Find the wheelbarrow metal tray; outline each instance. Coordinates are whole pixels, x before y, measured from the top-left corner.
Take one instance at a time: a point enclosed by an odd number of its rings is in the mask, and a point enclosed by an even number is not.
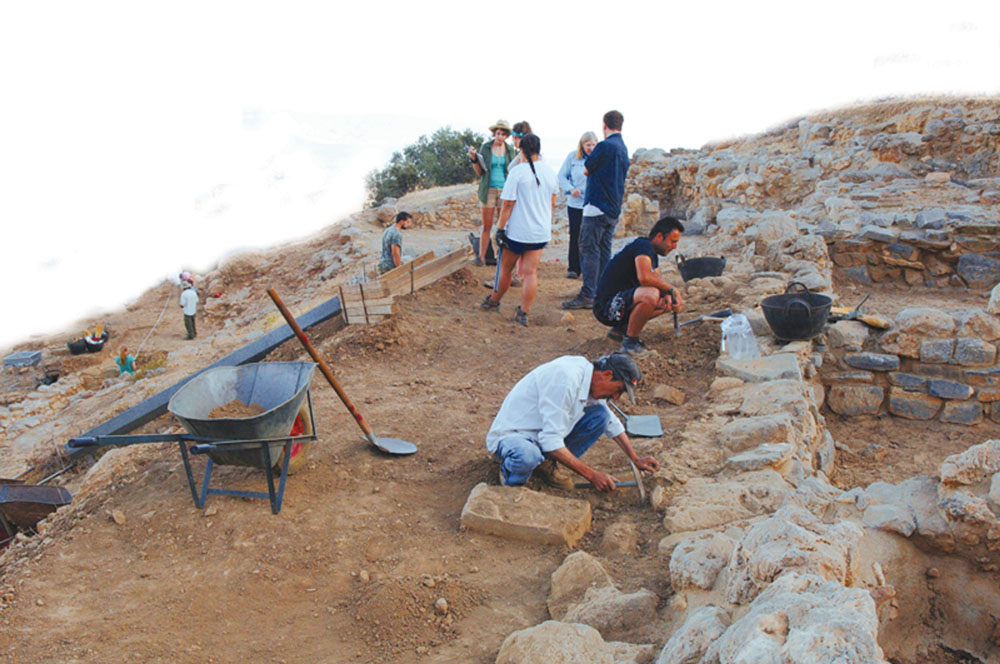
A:
[[[23,530],[32,530],[38,522],[56,510],[60,506],[70,503],[72,499],[70,492],[65,487],[28,485],[0,485],[0,511],[7,520]]]
[[[239,440],[265,439],[287,437],[306,397],[316,365],[311,362],[264,362],[232,367],[217,367],[198,375],[175,393],[168,403],[168,409],[191,434],[208,438]],[[226,450],[218,449],[208,453],[214,464],[265,467],[260,450]],[[248,404],[258,404],[265,411],[255,416],[214,418],[209,416],[212,411],[235,400]],[[280,442],[269,445],[271,459],[276,460],[284,445]]]

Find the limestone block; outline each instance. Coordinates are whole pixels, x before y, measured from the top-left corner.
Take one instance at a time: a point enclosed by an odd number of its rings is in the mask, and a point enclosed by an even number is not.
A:
[[[876,504],[869,506],[863,513],[863,524],[868,527],[893,532],[909,537],[916,528],[916,519],[911,509],[905,506],[893,504]]]
[[[874,374],[866,371],[845,371],[843,372],[835,372],[827,374],[823,376],[823,382],[828,385],[843,384],[850,384],[865,383],[870,384],[874,382]]]
[[[1000,439],[991,439],[981,444],[973,446],[962,452],[948,457],[944,460],[939,468],[938,474],[943,484],[952,485],[960,484],[965,485],[976,484],[985,480],[1000,471]]]
[[[894,323],[896,328],[902,333],[929,336],[942,337],[951,336],[955,326],[955,322],[951,315],[938,309],[923,307],[904,309],[897,314]]]
[[[786,413],[775,413],[777,414],[737,418],[722,426],[719,431],[719,443],[726,449],[737,452],[756,447],[762,444],[788,442],[794,439],[794,430],[791,416]]]
[[[832,349],[841,348],[845,346],[853,346],[862,347],[867,339],[869,334],[867,326],[858,321],[844,320],[835,323],[827,328],[828,344]]]
[[[954,381],[944,379],[932,378],[927,380],[928,393],[933,396],[948,399],[968,399],[973,395],[974,389],[967,385]]]
[[[899,368],[899,357],[895,355],[890,354],[867,352],[861,352],[859,353],[849,353],[844,356],[845,363],[852,367],[859,369],[873,371],[893,371]]]
[[[984,386],[995,387],[1000,386],[1000,367],[990,369],[970,369],[963,372],[965,381],[974,386]]]
[[[990,388],[979,389],[977,397],[980,402],[989,403],[1000,401],[1000,389]]]
[[[681,541],[673,550],[669,565],[671,583],[675,591],[685,588],[692,587],[709,590],[714,586],[717,576],[726,565],[735,546],[735,541],[721,533],[705,533]]]
[[[764,255],[769,247],[776,244],[781,245],[796,238],[798,234],[798,229],[796,224],[786,212],[773,210],[764,213],[756,225],[757,229],[755,238],[757,255]]]
[[[907,388],[925,388],[928,380],[924,377],[904,372],[890,372],[888,375],[889,380],[892,385]]]
[[[753,416],[784,412],[791,414],[796,418],[804,417],[810,414],[809,405],[803,390],[803,385],[800,381],[792,380],[775,380],[766,383],[748,384],[745,389],[745,395],[739,411],[744,415]]]
[[[669,533],[682,532],[711,528],[775,511],[792,487],[774,470],[762,470],[739,474],[731,480],[721,481],[714,478],[694,478],[685,484],[674,496],[673,501],[666,511],[663,524]]]
[[[919,335],[900,332],[898,328],[891,328],[884,333],[878,342],[878,346],[883,352],[897,355],[905,357],[918,358],[922,339]]]
[[[878,414],[884,399],[884,392],[882,388],[876,385],[832,385],[827,394],[826,403],[833,412],[847,416]]]
[[[578,551],[568,555],[560,566],[551,576],[551,587],[547,604],[550,616],[560,621],[564,618],[569,605],[582,599],[588,589],[614,586],[610,576],[598,560],[586,552]]]
[[[697,664],[712,643],[722,635],[731,623],[729,615],[719,607],[709,605],[692,612],[684,623],[671,637],[664,646],[656,660],[656,664]]]
[[[941,399],[920,393],[909,392],[897,387],[890,388],[888,409],[891,414],[909,419],[920,420],[927,420],[934,419],[940,410],[943,403]]]
[[[974,425],[981,423],[983,419],[983,407],[978,401],[949,401],[946,402],[940,418],[942,422],[957,424]]]
[[[881,228],[875,225],[866,225],[861,228],[858,235],[860,238],[888,244],[894,242],[896,238],[896,233],[891,229],[887,229]]]
[[[523,487],[511,487],[491,486],[481,482],[473,488],[463,508],[461,515],[461,525],[471,530],[504,537],[538,543],[573,545],[589,530],[591,523],[591,505],[585,500],[563,498],[529,490]]]
[[[740,379],[748,383],[758,383],[782,379],[802,380],[802,374],[796,356],[790,353],[778,353],[759,358],[735,360],[720,356],[716,363],[720,372]]]
[[[877,640],[878,622],[875,604],[869,592],[862,588],[849,588],[816,575],[788,572],[780,577],[756,598],[745,615],[735,622],[717,639],[712,643],[700,661],[704,664],[720,664],[788,662],[818,664],[887,664]]]
[[[946,363],[950,360],[953,353],[955,343],[954,339],[949,338],[947,339],[926,339],[921,343],[920,354],[920,361],[924,363]]]
[[[957,324],[956,337],[975,337],[990,342],[1000,339],[1000,319],[980,309],[960,312],[956,316]]]
[[[954,356],[952,362],[964,366],[990,366],[995,363],[996,355],[996,346],[980,339],[972,337],[959,337],[956,341]]]
[[[539,625],[514,632],[503,641],[495,664],[575,664],[579,662],[586,662],[596,664],[616,664],[612,651],[596,629],[583,624],[571,624],[554,621],[547,621]]]
[[[988,289],[994,286],[1000,279],[1000,260],[994,257],[975,253],[967,253],[960,256],[956,271],[970,288]]]
[[[991,314],[1000,315],[1000,282],[997,285],[993,287],[987,307],[987,312]]]
[[[709,388],[709,395],[714,398],[728,391],[742,387],[745,382],[734,377],[722,376],[724,377],[718,377],[713,380]]]
[[[774,443],[772,444],[764,444],[752,449],[728,458],[725,463],[727,467],[740,471],[758,470],[764,468],[773,468],[781,472],[781,466],[795,455],[795,448],[789,443]]]
[[[672,386],[661,384],[654,386],[654,398],[663,400],[675,405],[682,405],[686,399],[685,393],[681,390]]]
[[[658,602],[658,596],[645,588],[632,593],[623,593],[611,585],[600,588],[591,588],[587,590],[581,602],[570,605],[565,616],[565,622],[586,624],[596,629],[606,638],[614,638],[636,628],[657,621],[656,607]]]
[[[731,603],[748,604],[764,588],[789,568],[818,575],[829,580],[845,584],[852,574],[851,566],[855,548],[863,535],[863,530],[847,520],[828,525],[798,505],[786,504],[768,519],[751,527],[737,544],[727,565],[726,596]]]

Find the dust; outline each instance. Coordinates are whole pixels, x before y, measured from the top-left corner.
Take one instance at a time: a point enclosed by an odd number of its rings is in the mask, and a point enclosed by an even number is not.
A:
[[[486,594],[446,575],[440,576],[426,575],[420,578],[406,577],[377,580],[363,587],[354,606],[355,618],[365,644],[388,657],[403,651],[422,653],[456,637],[460,632],[458,623],[470,609],[483,603]],[[442,598],[447,608],[440,604]]]
[[[258,404],[247,404],[237,399],[231,401],[212,410],[209,414],[209,418],[242,418],[253,417],[261,414],[265,412],[264,408]]]

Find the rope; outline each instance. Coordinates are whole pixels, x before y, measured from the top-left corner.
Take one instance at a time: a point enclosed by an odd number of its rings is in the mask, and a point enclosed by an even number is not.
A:
[[[167,297],[165,300],[164,305],[156,321],[141,343],[134,355],[135,358],[138,358],[140,351],[141,353],[142,348],[162,318],[170,301],[174,294],[168,290]]]

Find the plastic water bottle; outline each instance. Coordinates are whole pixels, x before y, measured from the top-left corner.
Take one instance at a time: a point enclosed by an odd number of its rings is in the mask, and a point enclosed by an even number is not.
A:
[[[734,360],[752,359],[761,357],[757,342],[747,317],[742,314],[734,314],[723,321],[721,325],[722,339],[721,352],[728,351],[730,358]]]

